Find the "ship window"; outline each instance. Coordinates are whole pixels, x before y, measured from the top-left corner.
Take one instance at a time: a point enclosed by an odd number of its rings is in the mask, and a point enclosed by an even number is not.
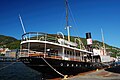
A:
[[[76,64],[76,68],[78,65],[79,64]]]
[[[74,65],[75,64],[72,64],[72,68]]]
[[[80,67],[82,66],[80,65],[79,65]]]
[[[62,66],[63,66],[63,63],[59,64]]]
[[[69,66],[69,64],[66,65]]]
[[[87,67],[87,65],[84,66]]]
[[[69,51],[67,51],[68,56],[69,55]]]
[[[70,55],[72,55],[72,52],[70,50]]]

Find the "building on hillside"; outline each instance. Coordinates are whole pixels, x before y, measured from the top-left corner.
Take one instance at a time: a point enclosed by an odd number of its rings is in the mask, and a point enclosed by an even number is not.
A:
[[[6,51],[5,56],[5,57],[9,57],[16,58],[17,53],[17,49],[13,49],[15,50]]]
[[[4,54],[5,55],[7,51],[12,51],[8,49],[10,48],[0,48],[0,54]]]

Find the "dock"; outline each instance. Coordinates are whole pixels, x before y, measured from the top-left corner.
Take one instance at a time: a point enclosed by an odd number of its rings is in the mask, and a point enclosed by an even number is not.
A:
[[[104,69],[98,70],[98,69],[95,71],[93,71],[82,73],[78,75],[68,78],[68,80],[120,80],[120,72],[119,74],[120,70],[120,66],[115,66],[115,67]],[[63,78],[63,80],[64,80],[64,79]]]
[[[43,80],[42,75],[42,74],[28,67],[24,64],[21,62],[0,62],[0,80]],[[100,69],[100,70],[98,69],[94,71],[92,71],[81,73],[77,75],[68,77],[69,78],[63,79],[59,78],[55,79],[50,79],[53,80],[120,80],[120,64],[119,66],[115,66],[110,68],[104,69]]]

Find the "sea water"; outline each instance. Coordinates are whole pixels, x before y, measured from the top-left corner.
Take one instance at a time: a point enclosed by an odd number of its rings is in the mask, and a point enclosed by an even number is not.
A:
[[[41,73],[34,70],[28,67],[24,64],[21,62],[0,62],[0,80],[42,80],[42,78],[41,75],[42,77]]]

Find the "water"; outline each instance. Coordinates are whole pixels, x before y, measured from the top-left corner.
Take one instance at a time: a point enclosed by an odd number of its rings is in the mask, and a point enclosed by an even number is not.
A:
[[[41,73],[38,72],[28,67],[21,62],[0,62],[0,80],[42,80],[42,76]]]

